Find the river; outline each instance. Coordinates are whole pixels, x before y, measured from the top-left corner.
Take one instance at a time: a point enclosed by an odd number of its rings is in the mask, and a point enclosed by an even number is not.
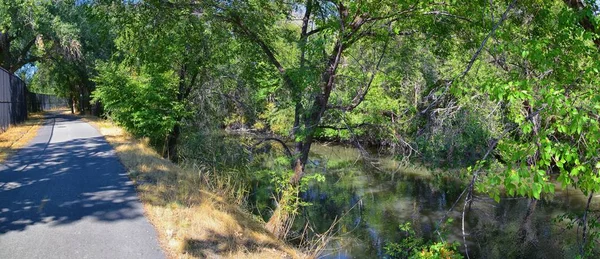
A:
[[[297,233],[308,226],[321,234],[329,229],[335,220],[340,220],[331,230],[335,235],[322,254],[321,258],[386,258],[385,243],[399,241],[404,237],[398,226],[409,221],[417,235],[429,239],[434,238],[436,226],[465,188],[455,181],[440,177],[419,166],[403,166],[389,157],[377,158],[377,168],[363,165],[356,149],[342,146],[317,144],[312,148],[311,162],[307,170],[310,174],[319,173],[325,176],[325,182],[311,184],[300,196],[313,205],[303,208],[295,221],[294,229]],[[553,218],[568,213],[582,213],[587,198],[581,193],[572,189],[561,190],[559,185],[555,194],[538,203],[531,221],[532,234],[525,240],[521,240],[517,233],[522,223],[530,201],[524,198],[503,198],[498,204],[484,194],[475,195],[474,202],[466,220],[467,244],[471,258],[574,258],[578,254],[577,237],[577,227],[567,229],[567,221],[554,222]],[[459,250],[463,253],[461,221],[462,200],[459,205],[446,215],[454,221],[447,226],[443,237],[450,242],[460,242]],[[596,198],[591,205],[591,210],[597,210],[600,206]]]

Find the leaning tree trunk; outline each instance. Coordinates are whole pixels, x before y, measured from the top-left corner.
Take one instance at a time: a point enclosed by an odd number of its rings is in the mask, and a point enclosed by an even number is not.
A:
[[[290,187],[282,192],[281,196],[274,211],[266,225],[266,229],[280,239],[285,237],[289,231],[294,221],[294,212],[297,207],[295,203],[298,192],[298,187],[300,179],[294,177],[303,175],[304,165],[299,157],[295,160],[294,175],[290,182]]]
[[[290,180],[290,187],[283,192],[273,214],[267,223],[266,228],[278,238],[284,238],[293,222],[294,211],[298,206],[290,201],[297,201],[298,187],[305,172],[305,166],[308,160],[310,149],[313,142],[316,127],[321,121],[321,119],[326,109],[331,89],[333,86],[333,79],[339,56],[341,52],[336,56],[335,64],[331,61],[331,68],[326,70],[323,74],[324,93],[320,93],[315,96],[312,108],[309,116],[304,117],[305,135],[304,140],[296,142],[296,150],[300,149],[300,153],[297,153],[293,165],[294,174]],[[300,131],[299,127],[294,129],[296,135]],[[303,116],[296,115],[296,119]]]

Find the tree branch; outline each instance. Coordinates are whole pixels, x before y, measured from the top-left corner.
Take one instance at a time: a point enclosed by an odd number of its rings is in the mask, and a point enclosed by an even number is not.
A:
[[[289,87],[294,88],[294,84],[290,77],[286,74],[286,70],[277,59],[274,52],[268,44],[263,40],[259,36],[259,35],[252,31],[247,27],[243,23],[241,18],[234,14],[230,17],[218,16],[223,18],[227,21],[238,27],[239,30],[252,41],[259,45],[259,46],[263,51],[272,65],[274,65],[282,77],[283,77],[284,81]]]
[[[30,50],[33,46],[36,40],[36,37],[35,37],[27,43],[19,53],[19,55],[15,63],[11,64],[9,70],[13,73],[24,65],[31,62],[37,61],[39,58],[35,56],[29,55],[28,55]]]
[[[474,63],[478,58],[481,52],[485,46],[490,37],[495,34],[496,31],[499,27],[506,19],[508,16],[509,11],[513,8],[517,0],[513,0],[509,5],[498,22],[494,26],[492,29],[486,36],[475,53],[473,54],[464,71],[455,78],[447,82],[444,90],[442,96],[446,94],[450,87],[456,79],[461,79],[465,77],[468,73],[472,67]],[[438,102],[442,98],[440,97],[435,100],[419,113],[424,114]]]
[[[252,150],[254,150],[256,147],[257,146],[265,142],[270,141],[274,141],[282,145],[286,154],[289,158],[292,158],[293,156],[291,151],[287,145],[281,140],[277,138],[271,137],[267,137],[258,142],[252,146]]]
[[[465,228],[465,220],[467,204],[470,210],[475,184],[477,180],[480,172],[481,174],[482,168],[479,168],[473,172],[473,176],[465,190],[467,190],[467,195],[465,199],[462,214],[462,233],[463,241],[467,258],[470,258],[468,252],[468,246],[466,242],[466,234],[464,230]],[[500,136],[496,139],[492,139],[487,151],[484,155],[479,161],[485,161],[488,157],[496,148],[501,139],[503,139],[506,135],[521,126],[517,124],[516,125],[506,128]],[[542,107],[528,115],[525,119],[526,122],[531,120],[547,107],[547,105],[542,105]]]
[[[449,12],[439,11],[428,11],[430,12],[425,12],[422,14],[428,15],[445,16],[446,16],[458,19],[472,23],[473,22],[469,19],[465,17],[452,14],[448,13]]]
[[[325,27],[320,27],[307,32],[306,35],[307,37],[320,32],[331,27],[325,26],[323,26]]]
[[[351,111],[354,109],[363,102],[370,88],[379,68],[383,58],[385,55],[388,45],[389,41],[386,41],[385,43],[381,54],[376,65],[375,70],[371,75],[366,87],[362,88],[353,99],[350,104],[351,105],[345,106],[328,106],[328,108],[331,108],[340,109],[343,111]]]

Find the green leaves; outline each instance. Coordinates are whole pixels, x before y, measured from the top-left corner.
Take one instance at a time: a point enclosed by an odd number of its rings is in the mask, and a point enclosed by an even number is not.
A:
[[[502,71],[486,79],[484,88],[489,92],[490,99],[504,102],[504,118],[511,122],[505,126],[508,133],[500,142],[497,151],[503,159],[500,171],[506,193],[511,196],[516,195],[539,199],[554,192],[554,185],[550,179],[552,174],[558,173],[557,181],[564,186],[571,186],[586,192],[599,189],[597,161],[600,144],[597,140],[600,135],[598,124],[599,111],[596,107],[598,102],[598,86],[600,82],[597,75],[600,57],[599,52],[592,40],[581,27],[573,11],[556,2],[548,2],[543,5],[526,7],[538,13],[531,21],[530,28],[523,27],[522,20],[515,18],[518,23],[510,23],[498,37],[497,55],[501,55],[504,63],[497,65]],[[490,173],[485,177],[484,182],[494,186],[499,186],[498,176]],[[490,196],[496,199],[497,193],[490,190]]]
[[[539,183],[533,183],[532,188],[532,196],[536,199],[540,199],[540,195],[542,191],[542,185]]]
[[[100,74],[94,79],[97,85],[97,89],[94,93],[94,98],[102,102],[110,117],[130,131],[139,136],[148,137],[152,140],[162,140],[172,130],[174,125],[187,115],[185,102],[177,102],[178,86],[178,80],[174,72],[170,71],[164,72],[155,71],[146,67],[135,69],[122,64],[111,63],[100,63],[97,68]]]
[[[4,53],[0,59],[0,66],[12,72],[16,71],[26,64],[42,60],[46,60],[57,53],[63,58],[75,60],[81,58],[82,44],[80,38],[81,32],[77,23],[81,21],[73,7],[74,1],[61,1],[57,2],[25,0],[0,0],[0,31],[8,37],[0,37],[4,41],[0,43],[0,53]]]
[[[398,242],[389,242],[385,244],[384,248],[386,255],[392,258],[408,258],[415,259],[428,258],[426,259],[435,258],[458,259],[464,257],[458,253],[458,245],[455,243],[451,244],[444,241],[437,242],[427,241],[417,235],[410,222],[399,225],[399,230],[403,232],[405,236]],[[446,225],[451,223],[450,218]]]

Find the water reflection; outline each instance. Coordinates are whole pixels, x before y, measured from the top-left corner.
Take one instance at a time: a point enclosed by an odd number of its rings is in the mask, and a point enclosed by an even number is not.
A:
[[[428,239],[436,238],[434,232],[439,221],[459,196],[463,189],[457,182],[441,179],[434,179],[429,172],[416,170],[394,173],[399,167],[392,159],[380,158],[379,169],[375,170],[358,162],[359,153],[355,150],[347,147],[317,145],[313,150],[313,162],[308,171],[323,173],[327,180],[323,183],[315,184],[301,194],[302,198],[314,204],[305,208],[295,222],[295,229],[303,229],[307,223],[318,232],[325,232],[337,218],[342,217],[336,228],[338,236],[329,246],[322,258],[386,258],[384,247],[387,242],[398,242],[402,237],[397,226],[409,221],[418,235]],[[530,200],[522,198],[507,198],[497,203],[483,195],[477,195],[467,219],[468,244],[471,258],[573,258],[578,254],[576,229],[567,230],[564,223],[554,224],[551,219],[566,212],[581,212],[585,205],[586,197],[574,190],[562,190],[558,189],[555,196],[546,201],[538,202],[530,222],[523,222]],[[460,218],[461,206],[457,206],[447,217],[457,219],[448,227],[446,241],[462,241]],[[532,234],[523,239],[519,234],[526,223]],[[598,201],[592,204],[592,210],[600,208]]]

